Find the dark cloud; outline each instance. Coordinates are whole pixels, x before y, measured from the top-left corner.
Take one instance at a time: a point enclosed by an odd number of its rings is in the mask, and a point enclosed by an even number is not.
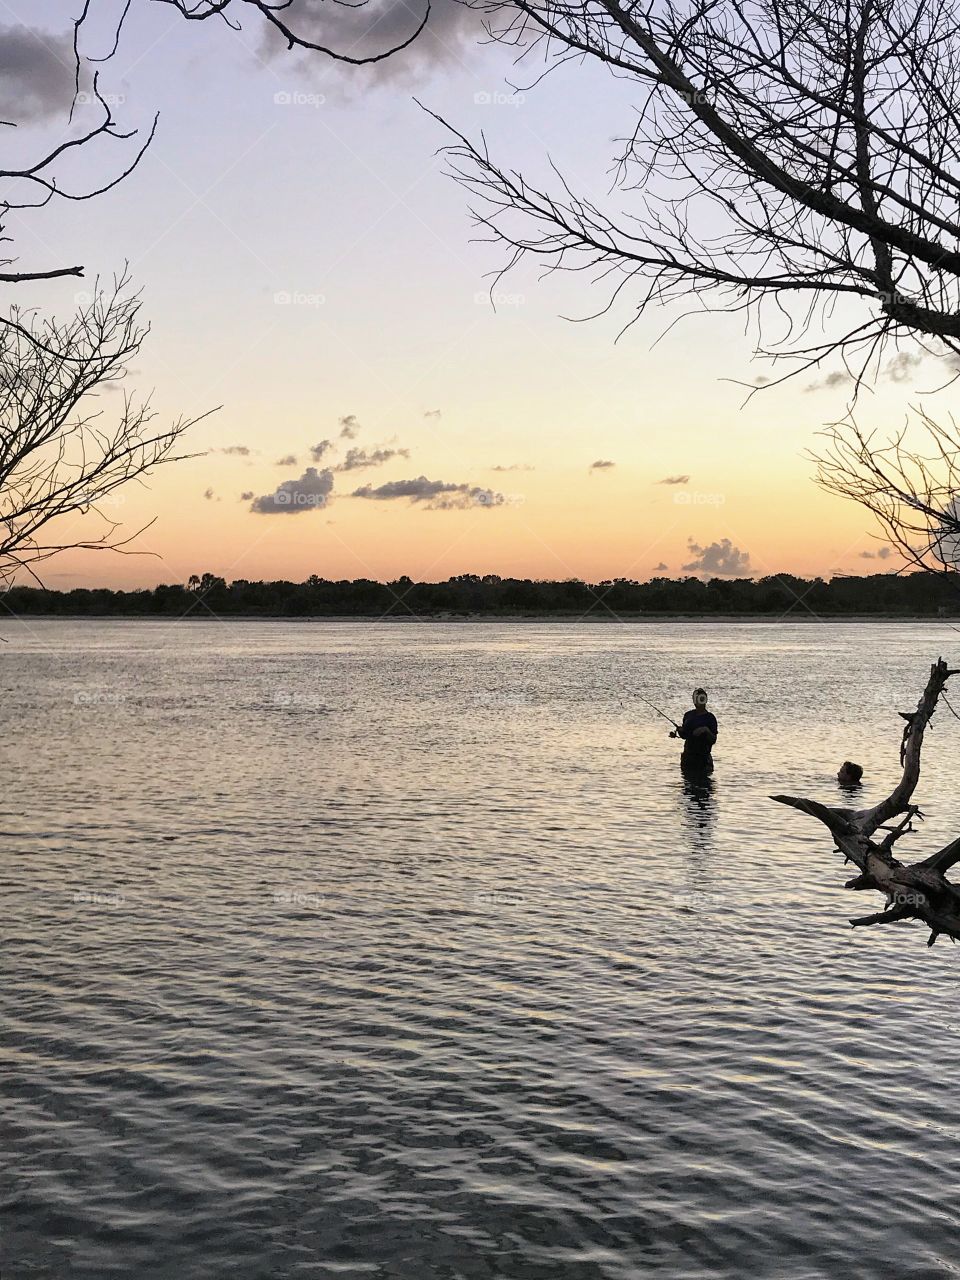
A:
[[[300,37],[336,50],[349,50],[352,56],[368,56],[386,51],[408,40],[417,30],[426,10],[422,0],[371,0],[361,7],[330,6],[329,0],[300,0],[284,14],[285,23]],[[414,85],[434,66],[462,65],[465,48],[483,36],[480,13],[456,0],[432,0],[427,26],[398,57],[388,57],[375,64],[350,69],[349,79],[342,75],[337,82],[344,92],[359,93],[366,84],[391,82]],[[263,27],[261,53],[267,57],[289,56],[285,39],[271,24]],[[315,65],[305,57],[301,64],[304,73]]]
[[[375,488],[369,485],[354,490],[353,497],[384,501],[407,498],[413,503],[425,503],[428,509],[435,510],[467,509],[474,507],[492,507],[502,505],[506,500],[504,495],[483,487],[466,484],[430,480],[423,476],[411,479],[388,482]]]
[[[340,417],[339,422],[341,429],[340,434],[341,438],[351,439],[355,439],[360,429],[360,425],[356,415],[351,414]]]
[[[20,26],[0,26],[0,119],[17,123],[41,121],[69,111],[74,93],[75,64],[71,32],[52,35]]]
[[[328,451],[334,448],[332,441],[325,439],[310,447],[310,454],[312,462],[320,462]]]
[[[665,562],[661,562],[654,567],[654,571],[657,572],[667,571],[669,566]]]
[[[534,467],[528,464],[512,464],[508,465],[495,465],[490,469],[494,472],[514,472],[519,471],[528,472],[535,471]]]
[[[670,486],[683,485],[688,484],[691,478],[689,474],[677,474],[679,475],[668,476],[656,482],[657,484]]]
[[[616,464],[612,461],[603,459],[599,459],[591,463],[590,470],[602,470],[614,468]]]
[[[316,468],[308,467],[300,478],[281,483],[273,493],[254,498],[250,510],[262,514],[296,514],[309,510],[325,507],[333,488],[333,473],[328,469],[318,472]]]
[[[243,492],[240,496],[240,501],[249,501],[253,500],[255,496],[255,492],[251,490]]]
[[[430,419],[441,419],[442,414],[440,409],[432,409],[424,412],[423,417]]]
[[[859,554],[860,558],[871,560],[887,560],[892,554],[892,548],[889,546],[883,546],[874,551],[864,551]]]
[[[347,471],[383,465],[396,457],[409,458],[410,454],[408,449],[378,448],[369,452],[359,447],[353,447],[348,450],[344,460],[333,470],[342,471]]]
[[[296,466],[298,462],[296,455],[289,454],[276,460],[275,466]]]
[[[810,384],[803,389],[807,392],[813,392],[826,389],[833,389],[852,384],[853,380],[849,373],[837,370],[827,375],[822,381]]]
[[[906,351],[900,351],[887,364],[884,370],[885,375],[892,381],[896,383],[902,383],[908,381],[913,373],[923,360],[923,355]]]
[[[251,449],[244,445],[231,445],[213,451],[219,453],[226,455],[249,457],[251,453]]]
[[[213,500],[215,496],[214,491],[212,487],[208,487],[205,491],[203,495],[206,500]]]
[[[749,576],[751,573],[749,553],[736,548],[727,537],[718,542],[714,542],[706,546],[701,546],[689,538],[688,549],[694,559],[681,567],[686,571],[712,573],[719,576]]]
[[[457,492],[443,493],[427,505],[429,510],[463,510],[477,507],[490,508],[503,505],[507,500],[505,494],[480,486],[461,485],[457,487]]]

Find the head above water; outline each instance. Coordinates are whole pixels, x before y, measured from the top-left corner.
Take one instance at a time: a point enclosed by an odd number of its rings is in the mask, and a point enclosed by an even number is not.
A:
[[[704,710],[707,704],[708,698],[707,692],[702,688],[696,688],[693,693],[693,705],[699,710]]]
[[[863,767],[851,761],[844,761],[841,766],[837,774],[837,781],[843,786],[856,786],[860,784],[863,774]]]

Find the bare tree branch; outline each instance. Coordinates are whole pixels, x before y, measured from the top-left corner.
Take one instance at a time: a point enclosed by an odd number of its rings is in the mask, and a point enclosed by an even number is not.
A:
[[[878,442],[876,432],[864,433],[851,418],[824,431],[825,447],[812,455],[817,465],[817,483],[827,491],[856,501],[875,517],[883,534],[908,564],[933,571],[955,575],[960,564],[960,435],[952,418],[946,427],[919,410],[917,417],[925,446],[909,444],[907,425],[885,443]]]
[[[906,723],[901,744],[902,776],[886,798],[870,808],[858,811],[824,805],[818,802],[785,795],[771,796],[776,801],[816,817],[830,829],[837,847],[861,872],[844,886],[855,891],[872,890],[884,893],[888,899],[883,912],[851,919],[854,927],[919,919],[931,929],[928,946],[941,934],[960,939],[960,888],[945,879],[944,873],[960,859],[960,839],[922,860],[906,866],[891,853],[895,842],[913,830],[912,819],[922,816],[912,799],[920,778],[920,756],[925,733],[949,678],[960,673],[940,659],[934,664],[915,711],[901,714]],[[878,843],[872,837],[890,820],[902,814],[907,816]]]
[[[14,312],[13,323],[0,329],[0,581],[10,578],[18,568],[35,574],[35,565],[67,547],[122,550],[137,536],[123,532],[104,510],[117,489],[152,472],[157,466],[188,456],[175,451],[185,431],[202,418],[181,419],[164,428],[156,428],[149,400],[138,401],[118,387],[149,330],[139,322],[140,301],[124,275],[107,290],[97,289],[91,301],[64,324]],[[113,415],[97,407],[98,392],[116,390],[122,402]],[[80,519],[92,513],[100,517],[100,531],[92,537]]]
[[[636,317],[666,303],[692,298],[706,308],[748,312],[760,326],[757,349],[807,368],[831,354],[875,359],[888,341],[906,333],[934,336],[952,351],[960,350],[960,13],[954,0],[859,0],[843,5],[821,5],[809,0],[672,0],[641,6],[619,0],[484,0],[488,29],[494,39],[523,50],[541,49],[549,67],[577,53],[637,87],[636,116],[614,155],[614,190],[602,206],[572,188],[559,173],[547,188],[493,159],[486,146],[457,132],[447,151],[453,176],[473,195],[473,215],[483,237],[507,248],[506,270],[528,257],[549,270],[584,272],[603,289],[604,310],[619,303]],[[869,318],[844,328],[834,304],[847,294],[862,301]],[[787,333],[771,343],[763,337],[766,304],[788,317]],[[817,324],[829,337],[814,349],[803,348],[803,335]]]

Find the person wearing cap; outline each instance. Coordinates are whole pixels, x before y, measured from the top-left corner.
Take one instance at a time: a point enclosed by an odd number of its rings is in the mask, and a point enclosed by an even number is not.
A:
[[[697,688],[693,694],[693,708],[685,713],[681,724],[669,735],[673,738],[680,737],[685,742],[680,764],[698,767],[709,767],[712,763],[712,748],[718,738],[718,723],[715,716],[707,710],[707,692],[702,688]]]

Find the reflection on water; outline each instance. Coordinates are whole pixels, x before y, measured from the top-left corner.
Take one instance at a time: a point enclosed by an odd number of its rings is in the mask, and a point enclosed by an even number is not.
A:
[[[843,862],[817,825],[768,801],[779,790],[836,801],[831,767],[854,743],[866,777],[856,805],[874,803],[898,773],[899,709],[914,702],[931,660],[958,638],[937,625],[684,625],[215,623],[32,623],[3,648],[8,778],[30,779],[0,791],[4,925],[1,1032],[6,1056],[8,1158],[0,1167],[3,1277],[277,1280],[305,1276],[392,1280],[633,1280],[655,1272],[679,1280],[931,1279],[954,1271],[959,1124],[942,1065],[960,1056],[958,960],[911,927],[851,931]],[[685,777],[650,708],[621,704],[640,681],[657,705],[672,705],[703,679],[724,730],[713,776]],[[946,719],[931,738],[920,794],[928,822],[905,841],[919,857],[960,832],[955,776],[960,726]]]
[[[691,852],[705,853],[710,849],[716,818],[717,802],[713,763],[707,768],[692,768],[681,763],[679,769],[681,778],[683,803],[681,813],[682,826],[691,844]]]

